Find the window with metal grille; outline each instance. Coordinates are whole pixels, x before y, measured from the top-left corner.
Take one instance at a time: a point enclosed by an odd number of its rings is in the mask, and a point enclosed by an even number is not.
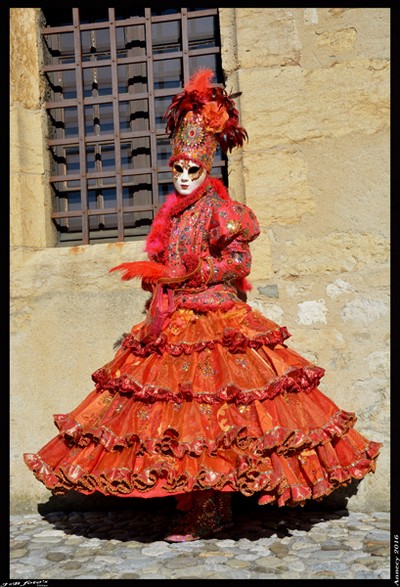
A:
[[[218,14],[218,9],[176,9],[62,8],[56,5],[43,10],[46,22],[42,30],[45,57],[43,70],[48,86],[45,105],[48,116],[48,146],[52,161],[50,181],[53,194],[52,218],[58,231],[60,245],[82,244],[141,239],[147,234],[156,211],[172,188],[171,174],[168,162],[170,155],[170,143],[165,131],[164,113],[171,100],[198,67],[210,67],[215,73],[215,83],[222,83]],[[218,151],[215,158],[212,174],[226,180],[226,158]]]

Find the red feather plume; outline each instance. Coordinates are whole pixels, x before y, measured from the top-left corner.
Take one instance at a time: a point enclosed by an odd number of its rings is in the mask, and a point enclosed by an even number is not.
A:
[[[247,131],[239,125],[239,117],[233,98],[227,95],[225,89],[210,84],[214,74],[210,68],[202,68],[195,72],[185,86],[183,91],[175,96],[164,114],[166,121],[166,132],[171,139],[183,119],[188,112],[200,113],[205,105],[211,101],[215,102],[228,114],[228,118],[222,131],[215,135],[223,152],[232,151],[232,149],[243,145],[244,141],[248,139]]]
[[[184,88],[185,92],[189,93],[195,91],[208,97],[208,93],[212,90],[212,86],[211,81],[214,75],[213,71],[208,68],[204,67],[197,70],[191,77],[189,81]]]
[[[244,292],[248,292],[252,290],[252,284],[245,278],[239,278],[235,280],[235,284],[240,291]]]
[[[150,261],[140,261],[136,262],[131,262],[123,263],[110,269],[109,272],[120,270],[125,272],[120,279],[125,281],[135,278],[141,278],[146,280],[147,282],[154,283],[166,275],[166,268],[164,265]]]

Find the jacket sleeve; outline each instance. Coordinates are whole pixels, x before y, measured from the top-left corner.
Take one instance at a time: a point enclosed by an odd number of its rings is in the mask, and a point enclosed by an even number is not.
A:
[[[251,271],[251,255],[249,245],[260,233],[259,224],[253,212],[245,205],[233,201],[225,203],[213,211],[210,227],[209,245],[210,243],[210,255],[202,259],[201,270],[201,280],[203,284],[214,284],[246,277]]]

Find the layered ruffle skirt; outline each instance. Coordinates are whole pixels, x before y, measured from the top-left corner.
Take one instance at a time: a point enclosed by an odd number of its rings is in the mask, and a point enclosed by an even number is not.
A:
[[[176,309],[156,336],[149,336],[147,320],[134,326],[112,360],[93,374],[95,389],[71,413],[53,416],[60,433],[35,454],[24,454],[25,462],[38,479],[57,495],[73,490],[86,494],[95,492],[122,497],[146,497],[179,496],[203,489],[242,493],[247,496],[257,494],[259,504],[303,505],[307,499],[321,499],[338,487],[374,471],[381,444],[366,439],[354,429],[356,415],[340,408],[317,388],[324,371],[287,347],[284,341],[290,336],[285,327],[281,327],[240,301],[230,311],[201,313],[187,309]]]

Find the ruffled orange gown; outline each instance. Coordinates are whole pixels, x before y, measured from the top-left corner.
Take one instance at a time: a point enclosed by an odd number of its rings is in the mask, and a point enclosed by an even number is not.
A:
[[[161,209],[148,245],[150,258],[176,265],[189,249],[205,259],[203,282],[173,289],[158,289],[158,303],[153,299],[145,320],[132,328],[113,359],[93,374],[95,389],[70,413],[53,417],[60,433],[35,454],[24,454],[25,462],[39,480],[57,495],[73,489],[86,494],[98,491],[104,494],[125,497],[143,497],[182,496],[196,490],[209,489],[258,496],[259,504],[303,505],[306,500],[322,498],[340,486],[374,471],[381,444],[366,439],[354,429],[355,414],[341,409],[317,388],[324,371],[286,346],[288,331],[265,317],[237,297],[237,284],[250,270],[248,243],[259,234],[255,216],[245,206],[232,202],[215,180],[183,206]],[[166,219],[171,221],[160,242],[160,229]]]

